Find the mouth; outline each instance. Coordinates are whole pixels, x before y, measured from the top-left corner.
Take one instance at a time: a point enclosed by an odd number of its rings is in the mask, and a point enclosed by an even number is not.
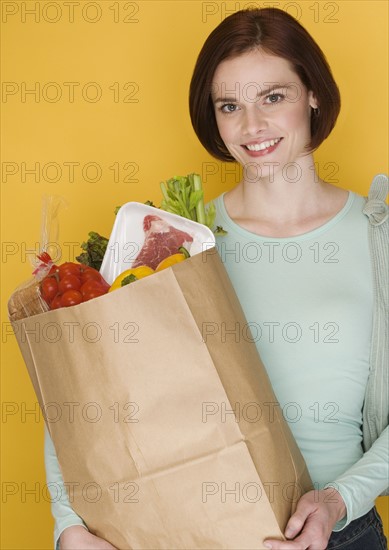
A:
[[[260,154],[266,154],[272,152],[283,138],[276,138],[272,139],[258,143],[254,143],[248,144],[243,146],[248,152],[257,156]]]

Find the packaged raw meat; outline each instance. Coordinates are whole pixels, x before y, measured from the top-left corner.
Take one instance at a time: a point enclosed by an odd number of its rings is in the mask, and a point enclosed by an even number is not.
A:
[[[206,226],[171,213],[138,202],[129,202],[122,206],[117,215],[102,264],[100,272],[106,281],[111,284],[124,270],[141,265],[147,265],[154,269],[165,258],[177,252],[180,247],[186,248],[191,256],[195,255],[215,246],[215,237],[212,231]]]
[[[146,215],[143,222],[143,227],[145,234],[145,241],[140,252],[131,267],[143,265],[156,269],[159,263],[167,257],[178,252],[180,247],[189,248],[194,238],[189,234],[174,227],[167,221],[156,215]]]

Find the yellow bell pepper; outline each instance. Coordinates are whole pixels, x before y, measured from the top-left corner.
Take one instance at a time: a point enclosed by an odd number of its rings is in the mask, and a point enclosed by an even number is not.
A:
[[[158,272],[162,270],[172,266],[190,257],[190,255],[186,248],[182,247],[179,247],[179,252],[175,254],[169,256],[160,262],[156,268],[155,272]]]
[[[175,264],[185,260],[186,258],[185,254],[180,253],[176,253],[166,258],[159,263],[155,271],[158,272],[169,267],[170,267]]]
[[[153,269],[147,266],[139,266],[134,268],[126,270],[117,277],[109,289],[108,292],[121,288],[124,286],[154,273]]]

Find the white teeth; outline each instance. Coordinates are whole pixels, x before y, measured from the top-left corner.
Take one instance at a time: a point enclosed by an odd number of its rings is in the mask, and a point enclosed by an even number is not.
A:
[[[270,147],[279,142],[281,138],[277,138],[277,139],[264,142],[263,142],[260,144],[246,145],[246,148],[251,151],[260,151]]]

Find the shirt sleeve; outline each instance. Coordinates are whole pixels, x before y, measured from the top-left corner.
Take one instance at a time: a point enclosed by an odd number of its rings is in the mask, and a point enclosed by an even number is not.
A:
[[[62,532],[67,528],[71,526],[80,525],[87,529],[86,525],[81,518],[74,511],[71,506],[63,480],[54,446],[46,425],[45,424],[44,450],[47,485],[51,498],[51,510],[55,521],[54,534],[54,549],[59,550],[59,539]]]
[[[336,524],[334,531],[340,531],[352,521],[362,515],[362,510],[366,508],[366,504],[375,500],[381,493],[387,489],[389,481],[389,427],[386,427],[380,436],[358,462],[357,462],[333,482],[326,484],[324,488],[332,487],[339,491],[346,505],[347,513],[345,517]]]

